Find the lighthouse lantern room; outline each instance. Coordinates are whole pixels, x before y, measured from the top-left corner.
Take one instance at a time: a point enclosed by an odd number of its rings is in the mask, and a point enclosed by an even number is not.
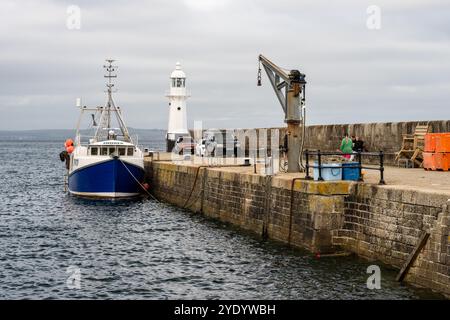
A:
[[[189,136],[189,132],[187,128],[186,101],[189,96],[186,89],[186,76],[184,72],[181,68],[181,64],[177,61],[175,69],[171,74],[170,79],[170,89],[166,95],[169,99],[169,114],[168,129],[166,139],[168,152],[172,151],[178,138],[180,137]]]

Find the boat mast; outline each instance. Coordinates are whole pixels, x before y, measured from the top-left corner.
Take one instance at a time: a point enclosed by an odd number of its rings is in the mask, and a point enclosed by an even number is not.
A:
[[[112,100],[112,87],[115,85],[111,82],[113,78],[117,78],[117,75],[113,73],[117,67],[118,66],[114,66],[111,64],[115,61],[111,59],[107,59],[106,62],[109,64],[102,66],[106,69],[107,73],[107,74],[103,76],[108,79],[108,83],[106,85],[107,87],[108,99],[106,107],[106,113],[107,125],[108,131],[110,127],[111,129],[111,106],[113,105]]]
[[[111,112],[115,113],[119,126],[125,141],[132,142],[127,128],[122,117],[121,113],[120,108],[115,105],[112,95],[112,89],[114,85],[111,80],[118,77],[114,73],[117,67],[112,64],[115,60],[111,59],[106,59],[107,65],[103,66],[107,73],[103,76],[108,79],[107,88],[108,99],[106,105],[101,114],[98,128],[95,136],[98,138],[99,130],[111,130]]]

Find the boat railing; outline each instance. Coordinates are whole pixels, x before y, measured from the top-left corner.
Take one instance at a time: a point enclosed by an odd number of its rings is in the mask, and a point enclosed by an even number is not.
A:
[[[139,136],[137,134],[133,134],[131,137],[132,140],[135,146],[142,152],[144,152],[144,148],[145,148],[143,144],[139,144]]]
[[[133,142],[135,146],[138,146],[139,142],[139,138],[137,134],[132,134],[130,137]]]
[[[77,137],[75,139],[75,144],[78,145],[89,145],[87,144],[91,143],[92,139],[95,139],[95,136],[93,135],[77,135]]]

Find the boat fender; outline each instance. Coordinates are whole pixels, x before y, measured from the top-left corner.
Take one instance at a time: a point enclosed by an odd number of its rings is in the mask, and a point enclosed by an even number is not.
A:
[[[66,151],[62,151],[59,155],[61,162],[65,161],[67,156],[68,156],[68,152]]]

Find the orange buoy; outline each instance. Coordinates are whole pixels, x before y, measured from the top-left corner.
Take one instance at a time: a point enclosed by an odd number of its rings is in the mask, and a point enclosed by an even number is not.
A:
[[[74,147],[75,146],[71,145],[67,147],[66,146],[66,151],[70,154],[74,151]]]
[[[66,148],[70,146],[73,146],[73,140],[69,138],[69,139],[66,140],[64,145],[65,145]]]

